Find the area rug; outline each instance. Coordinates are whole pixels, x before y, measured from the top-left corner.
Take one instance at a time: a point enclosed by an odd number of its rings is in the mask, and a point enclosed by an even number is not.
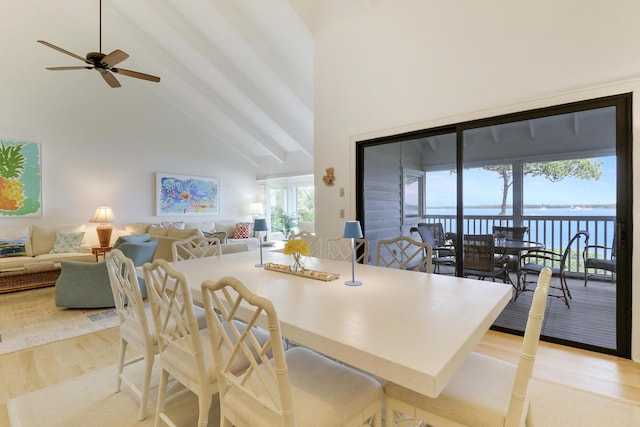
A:
[[[153,426],[157,395],[157,387],[151,390],[147,407],[148,417],[142,421],[137,420],[139,399],[125,386],[120,393],[115,393],[117,365],[113,365],[7,401],[10,427],[105,427],[138,426],[142,427]],[[177,383],[172,381],[168,388],[169,392],[178,394],[177,398],[169,401],[166,406],[166,411],[178,426],[197,426],[198,410],[198,401],[197,396]],[[219,401],[214,395],[209,414],[209,426],[219,426]],[[129,366],[127,372],[139,385],[143,375],[142,362]],[[156,359],[151,384],[157,384],[159,376],[158,364]]]
[[[72,309],[55,307],[55,287],[44,288],[0,295],[0,355],[98,331],[119,325],[117,314],[113,308],[99,309]],[[25,292],[29,293],[29,298],[24,298]]]
[[[138,400],[127,388],[118,393],[114,393],[116,377],[116,364],[91,373],[9,400],[7,404],[10,427],[83,427],[88,426],[105,427],[136,426],[145,427],[153,425],[157,394],[157,387],[150,392],[147,417],[144,421],[137,421]],[[534,379],[531,383],[531,405],[530,422],[537,427],[637,427],[640,423],[640,407],[636,403],[616,399],[546,381]],[[178,426],[192,426],[197,424],[198,403],[195,395],[174,382],[169,387],[172,392],[182,392],[177,399],[170,401],[166,407],[168,413]],[[214,396],[209,414],[209,426],[219,426],[219,400]],[[131,367],[129,373],[139,380],[143,375],[141,363]],[[152,383],[157,384],[159,373],[155,362]]]

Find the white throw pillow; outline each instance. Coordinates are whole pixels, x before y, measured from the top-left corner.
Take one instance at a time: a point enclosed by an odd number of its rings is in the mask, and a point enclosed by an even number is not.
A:
[[[49,253],[74,253],[79,252],[80,246],[82,242],[84,236],[84,232],[68,232],[56,231],[56,240],[53,248]]]

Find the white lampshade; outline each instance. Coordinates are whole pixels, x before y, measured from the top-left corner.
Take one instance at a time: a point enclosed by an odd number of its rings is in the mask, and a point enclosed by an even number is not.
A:
[[[258,202],[255,202],[250,204],[249,209],[249,214],[252,215],[256,216],[260,216],[264,215],[264,209],[263,204]]]
[[[89,220],[88,222],[104,224],[116,222],[116,218],[113,211],[111,207],[105,206],[99,206],[96,210],[93,216]]]

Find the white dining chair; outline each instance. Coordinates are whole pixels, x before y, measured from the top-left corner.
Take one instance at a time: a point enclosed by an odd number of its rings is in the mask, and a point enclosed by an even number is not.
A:
[[[198,396],[199,407],[198,426],[203,427],[207,425],[208,415],[212,397],[218,390],[208,339],[207,329],[199,329],[190,290],[184,275],[172,269],[165,260],[160,259],[143,266],[155,327],[158,332],[159,358],[161,369],[155,425],[159,426],[161,421],[173,426],[170,416],[165,411],[165,406],[167,385],[170,375]]]
[[[522,345],[518,366],[476,352],[471,354],[437,398],[430,398],[398,385],[390,382],[385,385],[386,402],[386,420],[388,426],[414,425],[420,422],[435,426],[467,426],[471,427],[492,426],[520,427],[524,426],[529,407],[528,387],[533,368],[543,321],[551,276],[551,269],[545,268],[540,274],[530,310]]]
[[[179,261],[206,257],[215,256],[219,257],[222,255],[221,244],[220,240],[216,238],[209,238],[196,235],[187,239],[176,241],[172,243],[172,257],[173,261]]]
[[[432,273],[432,258],[433,250],[430,244],[423,242],[419,242],[407,236],[399,236],[392,239],[387,239],[379,240],[377,247],[376,265],[385,267],[402,269]]]
[[[212,347],[220,390],[221,426],[282,427],[305,426],[381,426],[383,388],[378,381],[358,371],[330,360],[304,347],[295,347],[285,352],[277,313],[271,301],[253,293],[236,278],[225,277],[216,282],[206,280],[202,284],[202,292]],[[252,327],[259,322],[266,322],[271,337],[264,345],[252,334],[258,328]],[[230,320],[241,314],[247,321],[248,328],[239,331]],[[233,369],[238,363],[238,358],[250,361],[250,365],[243,373]]]
[[[310,252],[308,256],[315,257],[322,257],[323,252],[322,251],[322,238],[312,233],[306,231],[302,231],[298,233],[294,233],[290,235],[289,240],[298,239],[302,239],[306,242]]]
[[[352,258],[351,249],[351,239],[340,236],[338,237],[328,237],[324,244],[324,248],[325,252],[322,258],[341,261],[351,262]],[[354,239],[354,248],[356,252],[356,256],[355,261],[359,263],[367,264],[369,259],[369,248],[368,241],[363,238]]]
[[[149,392],[151,388],[151,375],[155,356],[158,352],[158,342],[150,312],[145,307],[138,279],[133,261],[125,256],[120,250],[114,249],[106,254],[105,260],[120,326],[120,346],[118,364],[116,392],[120,392],[124,382],[140,400],[138,419],[143,420],[147,415],[146,409]],[[141,386],[125,374],[124,368],[140,361],[144,361],[144,376]],[[142,355],[126,359],[126,354],[129,346]]]

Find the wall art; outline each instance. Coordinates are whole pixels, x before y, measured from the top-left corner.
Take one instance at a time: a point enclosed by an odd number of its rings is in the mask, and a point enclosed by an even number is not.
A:
[[[183,215],[190,216],[218,215],[220,212],[220,200],[219,179],[206,177],[182,175],[168,173],[156,172],[156,215],[161,216],[179,216]]]
[[[42,216],[41,148],[39,143],[0,140],[0,215],[5,217],[14,216],[21,217]]]

